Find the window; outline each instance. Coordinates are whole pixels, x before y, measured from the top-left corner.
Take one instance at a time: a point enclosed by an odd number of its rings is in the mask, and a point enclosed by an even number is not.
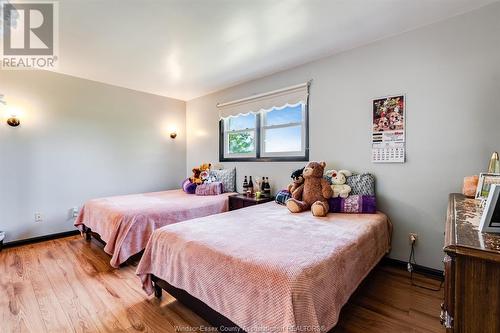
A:
[[[220,154],[220,161],[308,161],[308,110],[309,82],[297,85],[217,105],[220,113],[220,134],[219,138]]]
[[[301,161],[308,160],[306,145],[307,139],[307,116],[305,103],[290,106],[276,107],[269,110],[264,110],[254,113],[232,116],[221,120],[220,128],[221,152],[220,161]]]
[[[301,103],[293,106],[287,106],[279,108],[274,108],[269,111],[263,111],[261,114],[261,157],[293,156],[298,157],[305,157],[305,136],[306,132],[305,111],[305,105]]]

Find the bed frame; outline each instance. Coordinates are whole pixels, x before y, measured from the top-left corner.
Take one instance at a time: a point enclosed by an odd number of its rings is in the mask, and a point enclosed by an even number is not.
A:
[[[102,240],[102,239],[99,234],[92,231],[91,228],[89,228],[84,225],[83,226],[83,231],[85,234],[85,238],[87,241],[91,241],[92,237],[92,236],[97,240],[103,244],[106,245],[106,242]]]
[[[94,232],[89,228],[84,225],[83,226],[83,231],[85,234],[85,240],[89,242],[92,240],[92,237],[105,246],[106,246],[107,243],[103,240],[102,239],[98,233]],[[120,267],[122,267],[140,260],[144,251],[144,249],[138,253],[133,255],[120,265]]]
[[[203,302],[182,289],[177,288],[171,285],[167,282],[151,274],[151,276],[153,283],[155,297],[159,299],[162,297],[162,291],[164,290],[190,309],[206,321],[213,326],[227,332],[246,333],[244,330],[235,324],[229,319],[211,308]]]

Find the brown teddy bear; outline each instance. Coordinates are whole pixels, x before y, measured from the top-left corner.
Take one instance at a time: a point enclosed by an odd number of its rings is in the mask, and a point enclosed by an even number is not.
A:
[[[193,176],[189,178],[190,182],[198,185],[202,183],[202,181],[200,177],[201,171],[199,167],[192,168]]]
[[[297,213],[311,209],[313,215],[321,217],[326,216],[329,210],[328,198],[332,197],[333,192],[327,180],[323,178],[323,175],[326,164],[325,162],[309,162],[304,169],[303,173],[304,181],[303,185],[295,190],[292,194],[292,198],[286,201],[287,208],[293,213]]]

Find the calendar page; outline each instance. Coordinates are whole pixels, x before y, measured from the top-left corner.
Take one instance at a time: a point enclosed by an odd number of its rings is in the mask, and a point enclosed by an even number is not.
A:
[[[372,162],[376,163],[380,163],[384,162],[389,163],[405,163],[405,150],[404,146],[390,146],[385,148],[372,148]]]
[[[372,143],[372,162],[377,163],[404,163],[406,159],[405,142],[405,119],[406,115],[405,108],[405,95],[403,95],[385,97],[373,100],[373,120]]]

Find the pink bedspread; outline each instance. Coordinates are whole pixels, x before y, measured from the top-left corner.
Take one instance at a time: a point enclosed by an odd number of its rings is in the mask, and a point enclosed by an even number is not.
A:
[[[292,214],[285,207],[269,203],[167,226],[154,232],[137,269],[145,290],[149,294],[153,293],[151,273],[178,288],[183,289],[235,323],[248,332],[259,330],[265,332],[326,331],[335,326],[341,309],[360,283],[390,248],[391,225],[384,213],[370,214],[330,214],[324,218],[315,218],[308,212]]]
[[[74,224],[82,231],[82,224],[99,234],[106,243],[104,251],[112,256],[110,263],[115,268],[124,262],[131,256],[142,251],[145,247],[153,231],[161,227],[186,220],[221,213],[228,210],[228,195],[235,193],[226,193],[214,196],[199,196],[187,194],[181,190],[172,190],[168,191],[102,198],[88,201],[81,210]]]

